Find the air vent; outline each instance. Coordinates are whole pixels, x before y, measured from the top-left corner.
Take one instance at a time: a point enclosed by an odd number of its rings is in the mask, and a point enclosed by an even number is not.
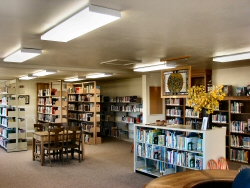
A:
[[[113,59],[115,60],[111,60],[99,63],[102,64],[112,65],[119,66],[131,66],[135,64],[141,63],[141,61],[135,60],[127,60],[117,59]]]

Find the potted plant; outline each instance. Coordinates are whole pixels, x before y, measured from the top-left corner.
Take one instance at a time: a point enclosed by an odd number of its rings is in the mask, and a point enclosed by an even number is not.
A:
[[[203,112],[202,115],[208,117],[208,123],[207,128],[210,129],[213,127],[211,125],[212,121],[211,114],[215,111],[213,110],[219,109],[219,101],[223,100],[226,95],[223,91],[223,89],[222,91],[223,85],[217,85],[219,86],[214,85],[214,86],[210,88],[208,92],[206,92],[206,89],[204,85],[199,85],[201,86],[194,86],[188,89],[188,95],[189,95],[187,99],[187,105],[193,108],[195,112]]]

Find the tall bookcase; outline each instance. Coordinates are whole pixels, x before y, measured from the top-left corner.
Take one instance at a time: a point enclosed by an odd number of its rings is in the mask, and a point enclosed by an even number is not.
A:
[[[37,122],[40,123],[48,122],[52,123],[56,123],[67,122],[67,93],[66,84],[59,80],[60,81],[56,81],[44,83],[37,83],[37,95],[38,93],[37,100]]]
[[[250,145],[250,97],[248,96],[234,96],[230,97],[226,97],[226,98],[229,102],[230,109],[229,116],[230,127],[229,134],[229,141],[230,145],[229,158],[230,160],[248,164],[250,163],[249,157]]]
[[[89,81],[91,82],[73,83],[68,83],[67,85],[68,101],[68,123],[69,125],[73,125],[82,126],[84,134],[84,142],[87,144],[99,144],[102,142],[101,138],[98,134],[100,131],[100,88],[97,86],[95,81]]]
[[[104,135],[118,138],[122,140],[133,142],[134,135],[134,128],[133,124],[142,122],[142,103],[141,99],[137,96],[120,96],[112,97],[108,96],[104,96],[102,97],[101,106],[101,133]]]
[[[215,128],[204,131],[191,129],[191,126],[181,125],[158,126],[135,124],[135,131],[134,144],[135,148],[134,153],[134,171],[143,173],[158,177],[164,175],[184,171],[188,169],[195,170],[200,170],[207,169],[207,164],[208,160],[213,159],[217,160],[220,157],[225,157],[225,141],[224,137],[226,133],[226,128]]]
[[[7,152],[20,151],[28,150],[27,149],[27,143],[25,131],[26,131],[25,124],[25,98],[18,96],[25,93],[25,89],[23,85],[19,85],[18,79],[6,82],[6,86],[2,87],[0,93],[1,97],[0,112],[0,146],[4,148]]]

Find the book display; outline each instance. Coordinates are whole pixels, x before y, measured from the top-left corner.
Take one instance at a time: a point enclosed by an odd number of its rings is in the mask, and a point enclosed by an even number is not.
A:
[[[102,142],[101,138],[98,134],[100,131],[100,88],[97,86],[95,81],[89,81],[91,82],[73,83],[68,83],[67,85],[68,101],[68,124],[74,126],[72,125],[80,126],[83,128],[84,136],[84,142],[88,144],[99,144]]]
[[[230,155],[230,160],[249,164],[250,160],[249,161],[250,141],[250,128],[249,130],[250,124],[250,97],[248,96],[237,96],[233,97],[226,97],[229,101],[230,107],[230,115],[229,119],[230,123],[230,152],[229,157]]]
[[[141,98],[140,98],[136,96],[130,96],[114,97],[104,96],[103,98],[102,96],[101,111],[101,131],[103,135],[105,135],[119,138],[120,139],[128,141],[133,142],[133,137],[134,129],[133,124],[136,123],[141,123],[142,121],[142,103]]]
[[[155,126],[149,125],[135,124],[134,144],[135,148],[134,155],[134,171],[143,173],[158,177],[164,175],[184,171],[188,169],[195,170],[200,170],[207,169],[207,164],[208,160],[213,159],[217,160],[220,157],[225,157],[225,140],[226,128],[215,128],[204,131],[191,129],[191,126],[183,125]]]
[[[37,122],[40,123],[48,122],[53,123],[60,123],[67,122],[67,97],[66,84],[61,81],[53,81],[55,82],[41,83],[37,83],[37,95],[38,93],[37,100]]]
[[[4,148],[7,152],[22,151],[27,150],[26,130],[25,123],[25,98],[19,97],[19,94],[24,94],[25,90],[24,86],[20,85],[19,86],[18,80],[14,80],[6,82],[6,86],[1,88],[0,97],[1,97],[0,112],[0,146]]]

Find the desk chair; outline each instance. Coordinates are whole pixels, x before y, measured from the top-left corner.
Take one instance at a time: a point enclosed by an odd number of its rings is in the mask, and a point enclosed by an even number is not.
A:
[[[74,158],[74,154],[75,152],[78,153],[79,164],[80,163],[82,159],[83,161],[83,157],[81,149],[82,134],[82,130],[81,126],[67,126],[66,129],[66,144],[64,146],[67,157],[67,163],[68,161],[68,154],[70,150],[72,160]],[[69,139],[69,131],[73,132]],[[79,138],[77,138],[77,132],[79,132],[80,133]]]
[[[62,127],[55,127],[53,128],[49,128],[48,131],[48,144],[45,144],[44,147],[48,152],[44,155],[48,157],[49,157],[50,165],[52,168],[51,155],[53,155],[53,159],[55,159],[55,156],[59,154],[61,161],[62,159],[62,164],[64,164],[63,159],[63,155],[62,157],[63,151],[63,146],[65,138],[64,132],[64,128]],[[52,151],[54,152],[51,152]]]
[[[228,163],[226,159],[227,158],[221,157],[218,159],[218,169],[225,170],[229,170]]]
[[[207,169],[217,169],[218,167],[217,163],[214,159],[210,159],[207,164]]]
[[[41,142],[37,140],[35,142],[35,149],[34,154],[35,158],[40,158],[41,156]],[[45,130],[48,125],[49,127],[49,123],[43,123],[41,124],[34,124],[34,131],[37,132],[43,131]]]

